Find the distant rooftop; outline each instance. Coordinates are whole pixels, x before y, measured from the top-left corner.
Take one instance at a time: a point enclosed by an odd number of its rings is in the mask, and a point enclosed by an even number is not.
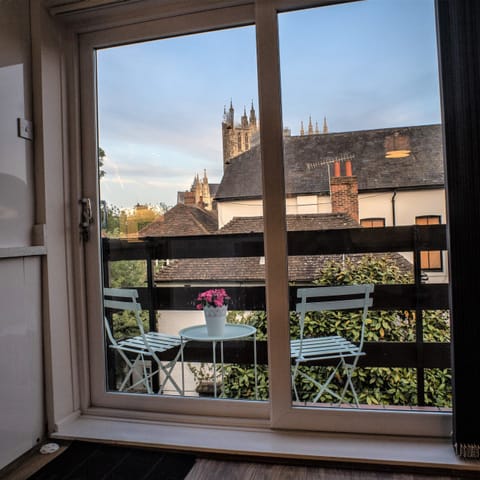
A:
[[[286,174],[286,195],[329,194],[329,166],[336,160],[351,159],[353,175],[357,176],[359,192],[381,190],[444,187],[443,149],[441,125],[416,126],[324,134],[284,137],[284,166]],[[220,202],[242,198],[257,198],[262,196],[260,153],[260,146],[255,146],[250,150],[234,157],[225,172],[216,194],[216,200]],[[386,144],[393,135],[407,137],[411,152],[406,158],[386,158],[385,151]]]
[[[180,282],[185,284],[202,283],[258,283],[262,284],[265,280],[265,263],[263,257],[237,257],[231,258],[177,259],[171,260],[155,274],[155,283],[161,283]],[[288,280],[303,283],[309,283],[319,278],[326,262],[333,260],[339,262],[347,258],[353,261],[360,261],[364,254],[350,254],[345,256],[339,255],[322,255],[288,256]],[[392,259],[404,273],[412,272],[412,264],[398,253],[379,254],[370,254],[378,258],[386,256]]]
[[[191,235],[203,235],[215,232],[218,228],[218,223],[216,214],[195,206],[189,206],[179,203],[170,209],[163,215],[147,226],[138,232],[140,238],[150,237],[174,236]]]
[[[358,223],[353,220],[348,214],[342,213],[324,213],[322,214],[294,214],[286,216],[287,226],[287,231],[298,231],[321,230],[359,227]],[[219,231],[219,233],[254,233],[263,232],[263,217],[234,217],[231,221],[224,225]]]
[[[265,279],[265,266],[263,257],[237,257],[231,258],[175,259],[170,259],[166,265],[155,273],[155,283],[181,282],[185,284],[198,283],[263,283]],[[346,214],[329,214],[287,215],[287,231],[321,230],[359,227],[359,225]],[[289,280],[299,282],[309,283],[318,278],[326,262],[333,259],[339,261],[345,258],[341,255],[307,255],[303,256],[289,256],[288,263]],[[257,233],[263,232],[263,217],[236,217],[215,233],[222,234]],[[396,253],[388,254],[404,272],[411,272],[413,266],[404,257]],[[361,259],[364,255],[347,255],[352,260]],[[381,253],[373,256],[382,256]]]

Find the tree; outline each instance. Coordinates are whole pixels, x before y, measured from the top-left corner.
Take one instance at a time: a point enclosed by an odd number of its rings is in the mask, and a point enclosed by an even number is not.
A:
[[[103,170],[104,162],[104,160],[106,156],[105,151],[100,147],[98,147],[98,159],[99,173],[99,177],[100,179],[104,177],[106,174],[105,170]]]
[[[109,263],[109,283],[112,288],[135,288],[147,285],[146,274],[146,262],[143,260],[123,260]],[[125,311],[113,314],[113,335],[118,339],[138,335],[139,331],[134,313]],[[148,312],[143,311],[140,313],[144,328],[148,332]]]

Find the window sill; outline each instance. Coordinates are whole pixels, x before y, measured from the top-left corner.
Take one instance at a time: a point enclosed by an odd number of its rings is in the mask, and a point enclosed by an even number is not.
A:
[[[61,423],[51,437],[59,439],[93,441],[190,451],[208,454],[255,457],[259,460],[276,458],[290,460],[343,463],[411,468],[465,471],[480,471],[480,462],[462,460],[455,455],[450,438],[436,439],[432,438],[334,434],[254,428],[221,427],[163,422],[154,422],[84,415],[68,419]]]

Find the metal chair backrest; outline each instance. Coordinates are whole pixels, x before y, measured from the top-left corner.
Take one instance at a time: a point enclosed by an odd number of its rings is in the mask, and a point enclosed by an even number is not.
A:
[[[365,321],[367,317],[369,307],[373,305],[373,299],[372,295],[374,290],[374,284],[362,284],[358,285],[352,285],[325,287],[313,287],[299,288],[297,291],[297,297],[300,301],[296,306],[296,310],[300,315],[300,340],[303,340],[304,330],[305,316],[307,312],[313,312],[347,310],[362,310],[362,322],[360,340],[360,349],[363,345],[365,326]]]
[[[134,289],[110,288],[104,287],[104,309],[110,309],[134,312],[138,328],[148,350],[150,351],[151,348],[146,338],[140,313],[142,309],[141,304],[137,301],[138,297],[138,292]],[[108,325],[107,332],[110,341],[114,344],[116,343],[108,324],[108,320],[106,323]]]

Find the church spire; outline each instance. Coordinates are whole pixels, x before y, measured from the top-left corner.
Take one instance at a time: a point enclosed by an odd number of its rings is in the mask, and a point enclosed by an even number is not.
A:
[[[304,130],[303,121],[301,121],[300,134],[302,137],[305,133]]]
[[[241,123],[242,127],[247,128],[248,126],[248,118],[246,112],[246,108],[244,105],[244,112],[241,118]]]
[[[328,127],[327,123],[326,116],[324,117],[323,126],[323,134],[328,133]]]
[[[232,102],[232,98],[230,101],[229,114],[228,122],[233,128],[234,124],[234,110]]]
[[[315,134],[319,134],[320,133],[319,130],[318,121],[316,121],[315,124]]]
[[[253,103],[253,99],[251,103],[250,114],[249,119],[250,125],[256,128],[257,123],[256,120],[256,115]]]
[[[308,135],[312,135],[313,133],[313,128],[312,123],[311,116],[309,116],[308,133]]]

